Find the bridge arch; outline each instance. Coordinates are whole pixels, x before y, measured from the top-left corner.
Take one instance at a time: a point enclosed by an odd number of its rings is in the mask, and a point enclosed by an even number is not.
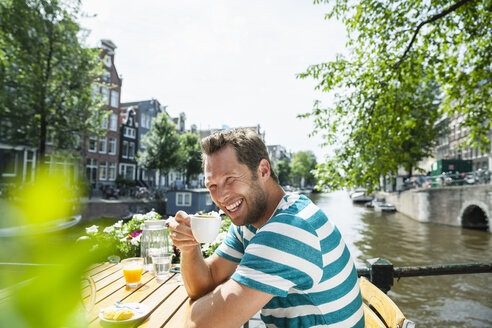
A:
[[[474,229],[481,230],[490,231],[489,222],[490,224],[490,219],[486,212],[485,208],[477,204],[465,204],[462,210],[461,216],[461,226],[464,228]]]

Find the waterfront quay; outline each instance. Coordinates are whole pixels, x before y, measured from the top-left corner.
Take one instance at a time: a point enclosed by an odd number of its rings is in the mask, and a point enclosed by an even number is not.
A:
[[[490,219],[492,211],[492,185],[488,184],[478,185],[452,186],[437,188],[421,188],[391,193],[381,192],[377,193],[377,198],[384,198],[389,202],[395,205],[397,211],[421,222],[437,223],[460,227],[486,230],[490,231]]]

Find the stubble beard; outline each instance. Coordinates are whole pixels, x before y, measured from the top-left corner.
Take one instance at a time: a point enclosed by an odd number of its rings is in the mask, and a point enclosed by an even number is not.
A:
[[[256,223],[260,221],[265,214],[267,209],[267,196],[265,192],[261,188],[258,183],[256,179],[253,179],[250,190],[251,190],[248,196],[249,200],[249,207],[248,205],[249,210],[246,214],[245,218],[242,225],[251,225]]]

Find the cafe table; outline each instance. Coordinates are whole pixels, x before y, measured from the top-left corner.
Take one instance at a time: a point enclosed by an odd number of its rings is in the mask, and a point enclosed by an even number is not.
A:
[[[183,327],[184,317],[190,305],[190,300],[182,283],[181,276],[179,273],[171,273],[169,278],[163,281],[157,281],[152,272],[143,272],[141,283],[137,288],[130,288],[126,286],[121,263],[116,264],[112,263],[102,263],[91,268],[88,274],[94,281],[96,286],[96,298],[94,307],[89,314],[89,327],[146,327],[150,328],[159,327]],[[99,314],[102,309],[114,305],[116,301],[120,301],[124,303],[140,303],[144,304],[150,308],[149,314],[142,318],[130,323],[107,323],[99,318]],[[85,288],[82,293],[85,303],[89,303],[89,288]]]

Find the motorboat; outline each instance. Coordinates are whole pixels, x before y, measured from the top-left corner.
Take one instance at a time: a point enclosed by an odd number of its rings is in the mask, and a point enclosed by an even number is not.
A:
[[[392,204],[384,202],[386,201],[375,200],[371,203],[373,203],[373,206],[374,210],[378,211],[387,212],[394,212],[396,211],[396,207]]]
[[[350,195],[350,197],[354,203],[365,203],[371,201],[372,201],[373,198],[369,195],[367,193],[367,189],[363,188],[356,188]]]

